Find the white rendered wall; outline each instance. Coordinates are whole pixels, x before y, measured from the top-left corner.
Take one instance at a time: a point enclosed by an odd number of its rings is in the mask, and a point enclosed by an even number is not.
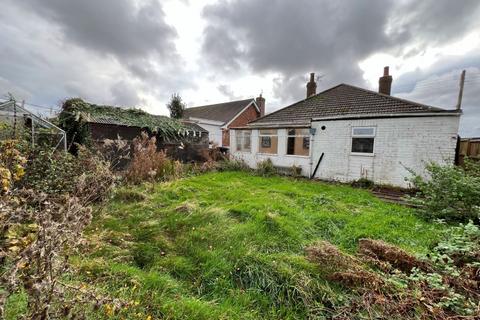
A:
[[[222,134],[221,125],[217,125],[207,124],[200,122],[196,123],[201,127],[209,132],[209,141],[211,141],[218,146],[222,146]]]
[[[438,116],[436,117],[398,118],[378,119],[319,121],[312,122],[312,128],[316,128],[316,133],[314,138],[312,159],[315,166],[321,154],[325,153],[315,177],[317,178],[347,182],[364,177],[377,183],[403,187],[411,187],[405,178],[412,177],[407,168],[423,175],[425,164],[429,162],[454,163],[455,152],[459,122],[459,116]],[[372,126],[376,128],[376,132],[373,155],[358,155],[351,153],[352,135],[351,137],[352,127],[361,127],[364,126]],[[321,130],[321,126],[325,126],[325,130]]]

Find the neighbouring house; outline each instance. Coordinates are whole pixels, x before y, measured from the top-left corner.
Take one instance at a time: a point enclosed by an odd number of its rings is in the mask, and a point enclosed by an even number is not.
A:
[[[209,136],[211,143],[217,146],[228,148],[230,145],[230,128],[233,127],[243,126],[253,120],[257,119],[265,114],[265,100],[261,95],[255,99],[252,98],[243,100],[194,107],[185,109],[183,118],[189,121],[196,123],[209,132]]]
[[[60,124],[67,132],[69,142],[85,143],[90,142],[100,145],[107,140],[122,140],[130,142],[144,132],[151,136],[156,136],[158,149],[166,150],[171,157],[184,161],[201,161],[208,150],[209,137],[207,131],[193,122],[175,120],[165,116],[153,115],[139,109],[131,109],[108,106],[101,106],[85,102],[80,99],[71,99],[66,101],[58,118]]]
[[[410,176],[409,170],[423,174],[426,162],[454,163],[461,110],[446,110],[390,96],[392,79],[386,66],[383,75],[379,81],[379,93],[347,84],[341,84],[316,94],[316,84],[312,73],[307,88],[307,95],[305,99],[255,120],[244,126],[239,126],[231,129],[231,154],[235,157],[243,160],[254,169],[260,161],[271,159],[274,165],[280,168],[295,166],[300,168],[303,175],[313,178],[349,182],[364,178],[371,180],[376,183],[402,187],[411,187],[406,178]]]

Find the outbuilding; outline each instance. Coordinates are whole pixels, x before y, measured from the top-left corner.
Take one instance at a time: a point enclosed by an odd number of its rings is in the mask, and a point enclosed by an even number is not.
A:
[[[276,167],[285,168],[295,166],[301,168],[302,175],[313,178],[345,182],[349,182],[364,178],[376,183],[408,188],[410,185],[406,178],[410,177],[412,171],[423,174],[426,163],[432,162],[454,164],[461,110],[447,110],[397,98],[390,95],[392,78],[385,66],[384,75],[379,82],[379,92],[372,91],[346,84],[340,84],[317,94],[313,73],[307,87],[307,95],[305,99],[251,122],[245,126],[235,128],[231,135],[231,154],[236,158],[243,160],[254,169],[259,162],[270,158]]]

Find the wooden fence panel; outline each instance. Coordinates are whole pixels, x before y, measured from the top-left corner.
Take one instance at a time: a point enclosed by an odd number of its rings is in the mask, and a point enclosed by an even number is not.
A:
[[[476,160],[480,160],[480,138],[472,138],[468,139],[461,139],[459,149],[459,165],[463,164],[463,159],[466,157]]]

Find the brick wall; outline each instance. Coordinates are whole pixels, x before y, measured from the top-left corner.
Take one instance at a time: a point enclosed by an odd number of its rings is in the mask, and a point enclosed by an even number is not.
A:
[[[227,128],[244,126],[247,124],[251,121],[259,117],[259,113],[255,107],[255,106],[251,105],[236,118]],[[228,147],[230,144],[230,130],[223,130],[222,133],[222,145]]]

